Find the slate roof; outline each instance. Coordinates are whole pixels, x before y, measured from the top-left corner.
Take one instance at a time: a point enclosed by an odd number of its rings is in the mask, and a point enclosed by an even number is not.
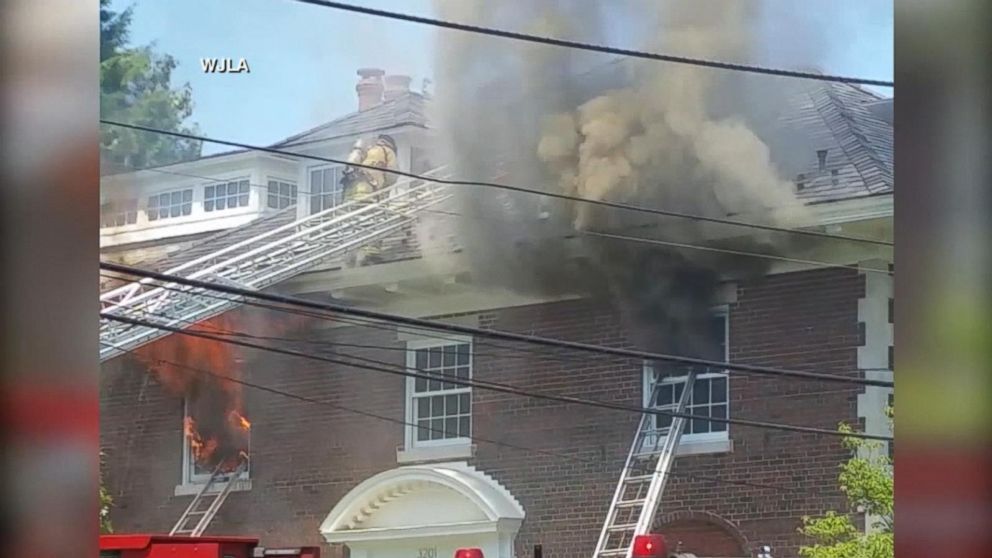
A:
[[[781,124],[801,131],[815,148],[809,155],[808,163],[802,167],[802,172],[795,179],[798,196],[809,203],[819,203],[894,192],[893,125],[884,118],[886,111],[891,112],[892,99],[884,99],[873,93],[852,85],[820,82],[806,82],[794,88],[781,118]],[[827,154],[822,167],[815,151],[826,150]]]
[[[284,139],[270,146],[275,148],[292,146],[339,137],[370,133],[404,125],[410,125],[426,127],[427,123],[426,110],[426,100],[420,93],[408,92],[398,97],[382,103],[368,110],[351,113],[311,129]]]
[[[801,165],[801,177],[796,177],[797,195],[809,203],[821,203],[893,192],[893,129],[890,118],[892,101],[855,86],[795,79],[788,86],[787,102],[780,114],[779,125],[798,130],[813,148],[808,155],[808,162]],[[289,147],[338,137],[369,133],[403,125],[427,126],[427,99],[417,93],[409,93],[371,109],[349,114],[275,143],[272,147]],[[155,268],[164,270],[292,221],[296,215],[295,207],[259,219],[248,224],[199,239],[168,258],[156,262]],[[395,261],[422,257],[416,232],[410,226],[383,241],[383,261]],[[827,150],[822,171],[816,150]],[[622,68],[611,63],[606,69],[614,73]]]

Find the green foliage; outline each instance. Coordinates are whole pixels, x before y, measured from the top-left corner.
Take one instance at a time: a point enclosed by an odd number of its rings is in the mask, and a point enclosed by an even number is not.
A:
[[[109,10],[109,0],[101,0],[101,52],[100,73],[101,89],[100,106],[102,118],[187,133],[197,133],[196,127],[183,126],[193,111],[192,92],[188,83],[178,87],[171,86],[171,76],[178,63],[172,56],[155,53],[152,46],[134,47],[128,45],[132,7],[118,13]],[[161,165],[200,157],[201,142],[105,125],[101,129],[101,154],[104,161],[110,163],[113,170]]]
[[[804,517],[800,533],[814,540],[813,545],[800,547],[800,555],[806,558],[894,558],[893,521],[893,474],[892,463],[882,443],[844,437],[844,446],[852,452],[852,457],[842,465],[839,477],[840,487],[847,497],[849,509],[845,513],[827,512],[824,516],[816,518]],[[872,531],[863,534],[850,519],[853,513],[867,512],[866,521],[875,518]],[[841,423],[840,431],[846,433],[853,432],[849,426]],[[892,412],[890,408],[886,413],[892,418]]]
[[[112,533],[113,529],[110,518],[110,510],[113,505],[113,500],[103,483],[103,476],[102,472],[103,466],[103,452],[100,452],[100,482],[99,491],[100,509],[99,513],[100,523],[100,533]]]

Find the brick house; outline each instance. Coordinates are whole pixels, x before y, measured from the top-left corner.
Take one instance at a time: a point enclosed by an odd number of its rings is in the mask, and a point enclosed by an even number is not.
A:
[[[238,372],[245,381],[304,396],[309,402],[244,388],[244,410],[251,419],[251,464],[207,532],[260,536],[266,545],[325,544],[332,556],[346,552],[356,558],[449,556],[459,546],[482,546],[490,557],[528,556],[536,543],[552,558],[591,555],[640,416],[636,414],[565,404],[380,373],[362,368],[247,350],[237,354]],[[797,556],[799,517],[845,506],[837,484],[838,465],[849,456],[838,439],[706,421],[689,423],[657,519],[657,530],[699,557],[746,557],[767,543],[778,557]],[[334,167],[265,154],[236,151],[166,168],[106,177],[103,188],[141,192],[141,198],[108,207],[102,238],[105,257],[161,270],[341,201]],[[725,277],[712,313],[714,341],[728,361],[891,380],[891,276],[848,268],[827,268],[793,261],[775,263],[763,277]],[[465,255],[457,250],[428,251],[440,233],[424,226],[388,238],[388,257],[371,267],[345,268],[334,260],[279,285],[279,292],[341,301],[392,313],[603,345],[634,347],[631,333],[612,300],[577,296],[540,296],[480,286]],[[500,342],[386,325],[322,320],[272,326],[278,314],[249,307],[232,314],[231,323],[255,324],[301,350],[506,383],[523,389],[644,406],[656,377],[651,364],[612,357],[553,352]],[[182,429],[187,402],[160,387],[142,360],[126,354],[103,363],[101,443],[107,457],[106,482],[116,503],[111,515],[117,531],[169,531],[206,477],[194,461]],[[891,238],[893,196],[890,101],[847,85],[805,85],[788,115],[807,130],[819,148],[809,154],[809,170],[796,178],[798,195],[809,202],[815,228]],[[698,379],[690,412],[699,415],[752,419],[832,429],[840,422],[859,423],[870,433],[888,434],[884,411],[891,389],[706,370]],[[288,150],[342,157],[357,137],[386,130],[398,140],[401,169],[422,172],[430,167],[425,96],[405,90],[408,79],[386,79],[387,89],[362,98],[359,111],[275,144]],[[828,253],[835,263],[884,269],[890,262],[883,249],[852,243]],[[664,375],[660,398],[675,398],[684,375]],[[824,259],[824,246],[813,246],[793,259]],[[369,95],[366,75],[358,90]]]

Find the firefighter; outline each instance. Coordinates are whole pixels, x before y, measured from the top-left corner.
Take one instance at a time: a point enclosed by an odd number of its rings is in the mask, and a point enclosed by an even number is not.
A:
[[[355,202],[355,210],[375,201],[377,193],[395,183],[397,175],[368,167],[397,170],[396,142],[391,136],[383,134],[369,147],[365,148],[361,140],[356,143],[348,158],[349,162],[361,164],[361,167],[347,167],[342,178],[344,188],[345,200]],[[367,261],[372,263],[379,258],[381,249],[380,242],[374,241],[359,249],[357,253],[352,255],[350,265],[359,265]]]

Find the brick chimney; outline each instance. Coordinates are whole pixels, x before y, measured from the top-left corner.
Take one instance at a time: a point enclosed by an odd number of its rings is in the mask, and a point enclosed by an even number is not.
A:
[[[410,76],[402,75],[389,75],[384,77],[384,101],[389,101],[397,98],[409,92],[410,83],[412,81]]]
[[[383,70],[375,68],[363,68],[356,71],[360,78],[356,86],[359,102],[359,111],[364,111],[372,108],[382,103],[384,88],[382,78],[385,72]]]

